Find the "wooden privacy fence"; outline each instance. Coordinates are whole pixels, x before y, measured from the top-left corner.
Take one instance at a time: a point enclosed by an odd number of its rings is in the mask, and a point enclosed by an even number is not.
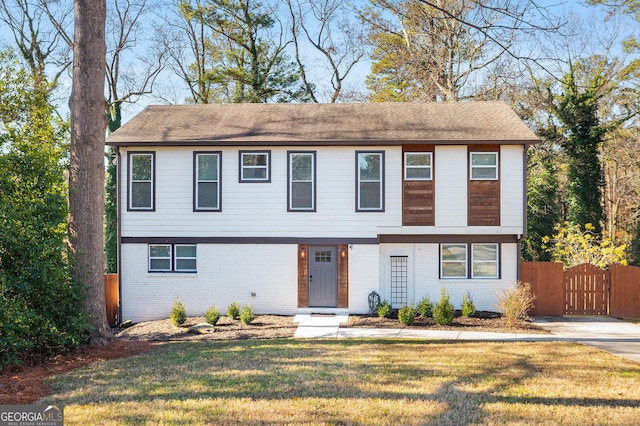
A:
[[[107,320],[110,325],[114,326],[118,324],[118,301],[119,297],[118,292],[118,274],[104,274],[105,292],[105,303]]]
[[[521,262],[521,281],[530,283],[536,299],[530,314],[555,316],[570,315],[607,315],[620,318],[640,318],[640,268],[631,266],[611,265],[608,270],[602,270],[593,265],[583,264],[564,270],[562,263],[552,262]]]

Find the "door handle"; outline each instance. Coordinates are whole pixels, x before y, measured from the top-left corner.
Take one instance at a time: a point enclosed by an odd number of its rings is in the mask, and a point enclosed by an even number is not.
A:
[[[312,282],[312,275],[310,275],[309,278],[309,282]]]

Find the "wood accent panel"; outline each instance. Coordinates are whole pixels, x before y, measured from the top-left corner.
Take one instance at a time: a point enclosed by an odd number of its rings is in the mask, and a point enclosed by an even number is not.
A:
[[[338,278],[337,301],[337,308],[348,308],[348,275],[349,253],[349,249],[348,245],[338,245]]]
[[[309,303],[309,263],[308,259],[309,253],[309,245],[300,244],[298,247],[298,307],[308,307]]]
[[[435,166],[435,145],[403,145],[402,164],[403,188],[403,226],[435,226]],[[432,156],[431,173],[432,171],[432,179],[428,181],[406,181],[404,178],[404,152],[430,152]]]
[[[468,210],[467,214],[468,226],[500,226],[500,179],[501,175],[500,170],[501,163],[500,158],[500,146],[496,144],[490,145],[478,145],[468,146],[467,164],[468,182],[468,197],[467,204]],[[471,180],[469,159],[472,152],[498,152],[498,180]]]

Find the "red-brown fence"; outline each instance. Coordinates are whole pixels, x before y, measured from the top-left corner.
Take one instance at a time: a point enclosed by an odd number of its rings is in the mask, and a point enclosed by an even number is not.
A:
[[[108,323],[112,326],[118,325],[118,274],[104,274],[105,290],[105,298],[106,314]]]
[[[631,266],[613,265],[607,270],[602,270],[592,265],[586,264],[576,266],[563,271],[563,264],[554,262],[521,262],[521,281],[530,283],[536,299],[530,314],[555,316],[568,315],[608,315],[621,318],[640,318],[640,268]]]
[[[632,266],[611,265],[609,269],[610,277],[610,315],[619,318],[640,318],[640,268]]]

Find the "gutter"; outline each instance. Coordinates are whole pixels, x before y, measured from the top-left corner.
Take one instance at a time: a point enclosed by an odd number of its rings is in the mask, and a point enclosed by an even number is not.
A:
[[[121,185],[122,179],[121,172],[122,174],[120,148],[116,146],[115,148],[116,158],[116,210],[117,248],[117,270],[116,270],[118,278],[118,324],[122,323],[122,292],[121,273],[120,275],[122,258],[121,253]]]

